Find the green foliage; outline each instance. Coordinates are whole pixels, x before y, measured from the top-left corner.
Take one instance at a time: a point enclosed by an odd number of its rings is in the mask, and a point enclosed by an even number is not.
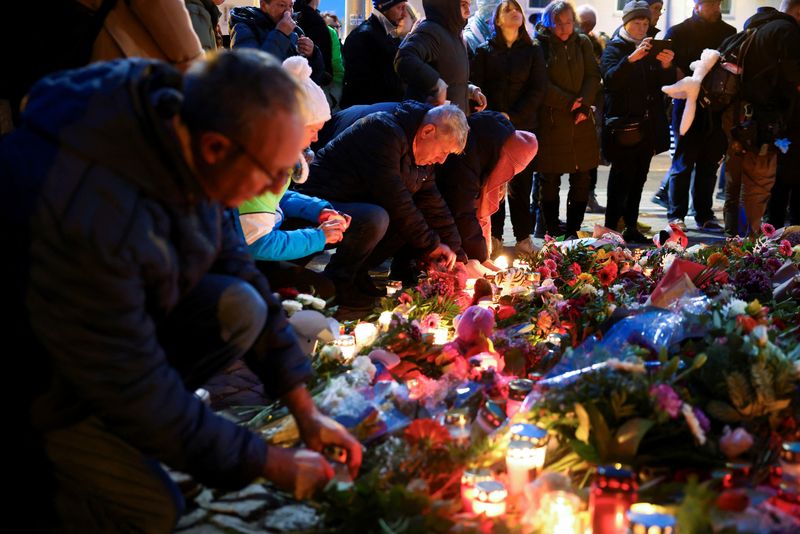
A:
[[[676,519],[682,534],[705,534],[713,531],[710,519],[710,512],[718,495],[710,486],[710,482],[699,483],[696,476],[691,476],[684,488],[684,497],[679,507]]]

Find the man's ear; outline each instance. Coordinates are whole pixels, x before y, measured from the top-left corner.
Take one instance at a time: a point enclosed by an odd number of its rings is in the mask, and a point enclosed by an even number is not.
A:
[[[420,139],[425,139],[430,138],[435,136],[436,132],[436,125],[429,123],[424,125],[420,129],[419,133]]]
[[[202,132],[199,142],[199,154],[205,164],[210,165],[215,165],[223,161],[229,157],[235,147],[228,137],[218,132]]]

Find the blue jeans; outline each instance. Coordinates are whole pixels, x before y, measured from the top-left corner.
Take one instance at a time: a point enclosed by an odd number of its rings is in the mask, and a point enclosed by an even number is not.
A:
[[[352,282],[358,272],[370,266],[364,264],[384,235],[389,225],[389,216],[385,209],[376,205],[365,203],[353,203],[334,201],[330,201],[336,210],[350,215],[352,219],[349,227],[344,234],[342,241],[336,245],[336,250],[325,269],[325,273],[336,282]]]
[[[696,222],[700,225],[714,218],[712,206],[714,190],[717,179],[718,168],[727,147],[727,140],[721,125],[720,115],[709,115],[707,111],[698,107],[694,122],[685,135],[678,137],[675,153],[667,179],[669,183],[669,202],[668,219],[685,219],[689,208],[689,192],[693,171],[694,175],[692,197]],[[677,100],[673,110],[673,129],[679,131],[681,117],[685,104]]]

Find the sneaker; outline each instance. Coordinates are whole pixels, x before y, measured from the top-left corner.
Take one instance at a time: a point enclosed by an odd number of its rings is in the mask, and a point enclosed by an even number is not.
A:
[[[663,189],[659,189],[654,195],[651,199],[651,203],[652,202],[665,208],[669,209],[669,194],[667,190]]]
[[[536,253],[538,249],[537,249],[532,240],[530,236],[526,238],[517,242],[514,247],[514,251],[515,257],[526,256],[530,256]]]
[[[698,229],[700,230],[717,233],[722,232],[723,228],[719,221],[714,217],[702,223],[702,224],[698,223]]]
[[[606,212],[606,208],[604,206],[600,205],[595,194],[591,193],[588,199],[587,204],[586,213],[599,214],[603,214]]]
[[[638,229],[626,228],[622,234],[623,239],[628,243],[647,244],[651,243],[651,239],[641,233]]]
[[[687,229],[684,219],[680,218],[675,218],[677,219],[673,219],[669,220],[669,224],[674,224],[683,231],[685,232]]]
[[[385,296],[386,292],[375,285],[369,273],[365,271],[358,272],[354,279],[354,284],[356,288],[367,296],[376,297]]]

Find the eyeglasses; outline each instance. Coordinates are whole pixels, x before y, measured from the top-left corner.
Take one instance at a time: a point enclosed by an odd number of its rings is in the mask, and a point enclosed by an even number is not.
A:
[[[283,184],[288,181],[294,172],[299,171],[300,164],[299,160],[294,166],[282,169],[278,171],[278,175],[272,172],[254,155],[245,147],[245,145],[233,138],[228,136],[228,138],[231,142],[242,154],[246,156],[249,161],[269,178],[272,180],[273,184]]]

